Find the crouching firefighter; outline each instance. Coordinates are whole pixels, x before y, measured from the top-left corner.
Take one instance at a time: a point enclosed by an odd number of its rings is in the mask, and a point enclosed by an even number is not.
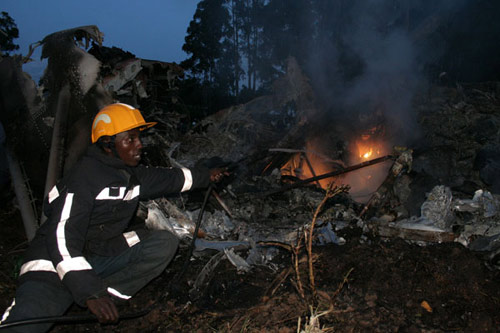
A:
[[[24,262],[20,270],[19,284],[12,304],[5,311],[1,320],[4,324],[25,319],[63,315],[74,302],[89,309],[101,323],[113,323],[120,318],[115,302],[128,299],[164,270],[176,252],[179,242],[174,235],[164,230],[129,229],[129,224],[135,215],[139,200],[147,200],[200,187],[207,187],[211,181],[217,181],[227,173],[223,168],[208,169],[202,166],[190,169],[184,168],[156,168],[139,165],[142,147],[140,132],[157,124],[145,121],[139,110],[126,104],[116,103],[105,107],[97,114],[93,122],[91,132],[92,145],[71,171],[49,193],[45,203],[47,220],[38,230],[25,255]],[[32,332],[41,332],[49,330],[52,324],[43,324],[15,326],[1,331]]]

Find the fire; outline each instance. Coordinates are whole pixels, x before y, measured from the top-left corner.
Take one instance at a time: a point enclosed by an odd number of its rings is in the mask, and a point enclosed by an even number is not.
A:
[[[355,161],[353,161],[354,163],[363,162],[371,159],[376,158],[381,156],[381,150],[380,145],[374,142],[370,142],[356,141],[356,144],[359,160]]]
[[[350,193],[354,200],[361,202],[365,202],[370,198],[373,193],[383,181],[387,175],[388,168],[390,167],[390,162],[375,165],[352,172],[345,175],[343,181],[351,186]],[[375,130],[371,130],[360,135],[352,141],[350,148],[351,153],[351,157],[349,161],[350,165],[361,163],[381,157],[390,153],[390,146]]]
[[[367,159],[371,157],[373,152],[373,149],[372,148],[368,148],[370,149],[365,153],[359,156],[362,157],[365,159]]]
[[[358,161],[352,161],[355,162],[364,162],[364,161],[379,157],[381,156],[381,150],[382,144],[378,142],[373,138],[378,136],[376,134],[379,128],[375,127],[362,134],[361,134],[359,138],[355,141],[355,145],[357,148],[359,159]]]
[[[281,175],[291,175],[301,179],[305,179],[331,172],[337,169],[342,162],[340,161],[335,161],[329,158],[324,150],[320,137],[307,140],[305,149],[301,152],[295,153],[286,164],[281,167]],[[316,181],[316,184],[325,190],[332,181],[331,177],[330,179],[324,179]]]
[[[378,158],[390,153],[390,144],[384,140],[375,128],[357,135],[355,139],[351,141],[348,150],[350,154],[347,161],[333,161],[329,157],[327,146],[319,137],[307,139],[306,146],[302,151],[295,153],[281,169],[281,174],[294,176],[300,179],[305,179],[320,175],[336,170],[341,170],[343,165],[353,165],[357,164]],[[383,181],[387,175],[390,163],[382,163],[341,175],[335,179],[329,178],[320,180],[315,183],[320,187],[326,189],[330,182],[334,181],[337,185],[346,184],[351,187],[350,194],[357,202],[366,202]]]

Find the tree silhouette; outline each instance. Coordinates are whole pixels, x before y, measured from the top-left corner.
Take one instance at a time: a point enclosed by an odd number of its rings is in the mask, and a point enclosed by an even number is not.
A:
[[[15,44],[12,40],[19,37],[19,31],[15,22],[9,15],[7,12],[3,11],[2,10],[0,18],[0,55],[7,54],[12,51],[18,50],[19,46]]]
[[[332,88],[348,88],[374,66],[386,65],[388,69],[408,59],[416,60],[415,70],[434,77],[443,72],[451,72],[458,78],[479,80],[484,77],[493,80],[498,77],[498,64],[494,61],[500,49],[494,41],[500,26],[493,18],[499,6],[496,0],[481,0],[469,2],[451,1],[446,3],[429,0],[414,1],[316,0],[201,0],[188,29],[183,50],[191,56],[181,64],[190,76],[185,89],[193,106],[204,110],[203,114],[209,114],[236,102],[243,103],[261,94],[269,92],[275,79],[284,73],[286,61],[289,56],[294,56],[315,87],[324,91],[325,96],[332,95]],[[388,42],[406,41],[398,47]],[[391,56],[382,56],[386,50],[392,50]],[[486,21],[480,17],[490,17]]]

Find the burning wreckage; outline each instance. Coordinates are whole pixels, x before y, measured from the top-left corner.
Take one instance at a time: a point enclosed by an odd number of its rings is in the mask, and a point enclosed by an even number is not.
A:
[[[286,73],[273,84],[273,93],[218,112],[204,119],[185,132],[179,130],[188,120],[186,116],[169,110],[179,109],[176,82],[183,77],[183,69],[175,64],[141,59],[119,49],[102,47],[102,33],[94,25],[53,33],[42,40],[42,58],[48,58],[48,66],[39,87],[20,69],[24,59],[4,57],[0,63],[3,80],[2,122],[5,127],[10,168],[28,239],[33,236],[38,224],[37,208],[33,206],[33,195],[41,197],[73,164],[83,152],[89,140],[90,121],[102,106],[117,100],[138,106],[151,119],[160,123],[145,135],[145,162],[168,166],[188,166],[197,163],[223,163],[234,170],[230,180],[207,193],[208,209],[195,194],[144,202],[137,215],[150,228],[168,229],[186,244],[193,240],[197,254],[208,248],[217,250],[193,284],[193,291],[200,290],[220,260],[229,260],[239,271],[248,272],[255,265],[267,265],[272,268],[272,258],[281,247],[296,252],[302,242],[343,244],[350,241],[337,235],[340,229],[359,228],[364,232],[388,238],[398,237],[424,245],[431,242],[458,242],[474,251],[483,251],[488,265],[499,268],[500,250],[500,174],[500,146],[498,85],[491,84],[435,88],[414,98],[413,109],[423,134],[410,148],[402,147],[407,142],[399,142],[397,124],[385,116],[383,106],[366,106],[367,112],[348,111],[349,117],[336,117],[319,105],[310,82],[293,58],[289,58]]]

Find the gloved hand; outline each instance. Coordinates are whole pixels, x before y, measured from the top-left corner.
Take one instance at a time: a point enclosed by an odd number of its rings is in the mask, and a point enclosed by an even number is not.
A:
[[[117,309],[110,297],[106,296],[101,296],[103,297],[89,299],[86,301],[86,305],[93,314],[96,315],[100,323],[112,323],[117,322],[119,318],[119,314]]]

